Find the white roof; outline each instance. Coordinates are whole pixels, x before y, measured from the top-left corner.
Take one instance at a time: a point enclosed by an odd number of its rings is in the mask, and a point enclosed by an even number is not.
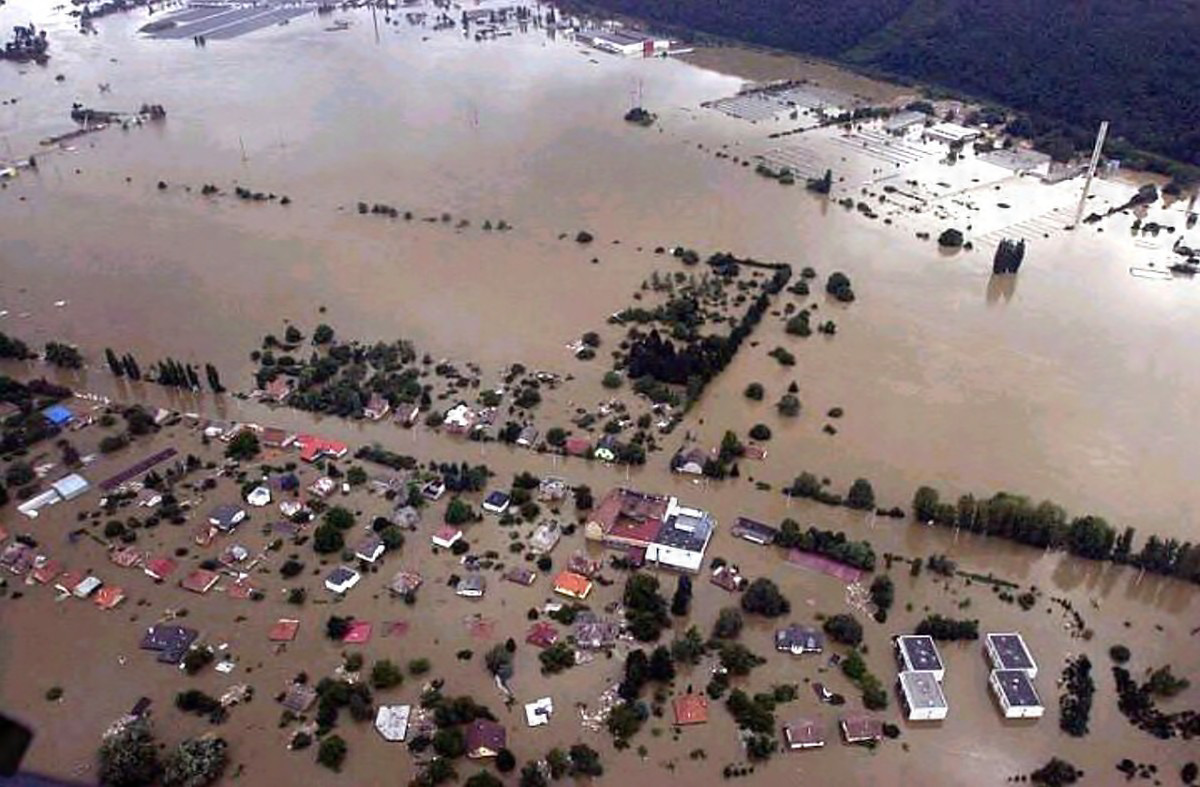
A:
[[[970,128],[955,123],[943,122],[935,125],[927,129],[927,133],[941,137],[960,141],[970,139],[979,136],[980,132],[974,129]]]
[[[403,742],[406,737],[411,709],[411,705],[385,705],[378,708],[374,724],[376,729],[385,740],[393,742]]]
[[[65,500],[70,500],[80,495],[88,489],[89,485],[86,479],[77,474],[70,474],[58,480],[51,485],[54,491]]]
[[[271,502],[271,494],[269,489],[264,486],[258,486],[249,493],[246,499],[248,504],[258,507],[265,506]]]
[[[545,697],[524,705],[527,724],[531,727],[541,726],[547,724],[553,712],[553,703],[551,697]]]

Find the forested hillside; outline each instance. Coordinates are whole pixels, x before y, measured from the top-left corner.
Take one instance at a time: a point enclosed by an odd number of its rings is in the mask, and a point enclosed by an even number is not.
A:
[[[591,5],[664,24],[830,58],[925,81],[988,98],[1030,113],[1039,128],[1065,123],[1077,127],[1076,138],[1085,139],[1101,118],[1112,121],[1112,133],[1142,148],[1200,166],[1200,0],[1154,0],[1150,2],[1108,0],[738,0],[589,0]]]

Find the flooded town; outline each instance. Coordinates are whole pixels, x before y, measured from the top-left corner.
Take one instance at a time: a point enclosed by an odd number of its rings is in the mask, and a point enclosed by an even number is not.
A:
[[[1029,141],[1015,112],[911,83],[883,81],[818,60],[702,39],[568,7],[503,3],[46,3],[4,0],[0,23],[0,784],[195,785],[239,783],[541,785],[651,781],[898,784],[1200,784],[1200,504],[1191,470],[1200,465],[1200,368],[1192,359],[1200,254],[1196,181],[1135,166],[1119,157],[1122,117],[1101,125],[1087,150],[1066,156]]]

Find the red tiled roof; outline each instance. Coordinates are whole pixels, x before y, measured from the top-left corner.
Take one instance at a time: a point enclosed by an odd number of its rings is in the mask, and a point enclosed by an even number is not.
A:
[[[547,648],[554,644],[558,641],[559,634],[557,629],[554,625],[544,621],[540,621],[534,623],[530,628],[525,641],[529,644],[541,648]]]
[[[190,573],[181,583],[181,587],[192,592],[203,594],[209,590],[215,585],[219,578],[219,574],[210,570],[202,569],[196,569]]]
[[[706,696],[695,694],[688,694],[676,698],[673,702],[673,707],[675,719],[675,724],[681,726],[706,723],[708,719],[708,700]]]
[[[149,575],[158,580],[163,580],[176,570],[176,564],[174,560],[166,557],[158,557],[147,561],[145,565],[145,572]]]
[[[270,629],[268,635],[268,639],[273,642],[289,642],[294,640],[297,634],[300,624],[298,620],[292,619],[280,619]]]

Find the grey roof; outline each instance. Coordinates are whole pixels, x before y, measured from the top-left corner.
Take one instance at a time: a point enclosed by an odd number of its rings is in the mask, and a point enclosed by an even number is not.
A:
[[[902,651],[906,659],[906,663],[915,671],[944,670],[943,664],[932,637],[925,635],[903,635],[897,638],[897,645]]]
[[[1015,633],[988,633],[987,638],[998,659],[998,666],[1005,670],[1029,670],[1034,668],[1034,664],[1021,636]]]
[[[233,504],[220,504],[212,509],[209,515],[210,520],[215,521],[219,526],[227,526],[233,524],[234,519],[242,512],[241,507]]]
[[[354,578],[357,572],[345,566],[338,566],[327,576],[326,581],[335,585],[340,585]]]
[[[938,708],[943,708],[947,706],[946,700],[934,673],[926,671],[908,671],[899,673],[899,681],[908,706],[913,709]]]
[[[1011,670],[997,670],[993,672],[993,678],[999,686],[1010,706],[1041,706],[1041,701],[1032,682],[1024,670],[1015,669]]]
[[[457,585],[456,592],[473,591],[481,593],[486,590],[486,579],[483,575],[476,573],[470,573],[463,577]]]
[[[618,45],[627,45],[640,44],[646,40],[646,36],[642,35],[634,35],[619,31],[588,30],[587,34],[590,38],[603,40]]]
[[[705,512],[699,518],[683,512],[670,515],[665,521],[655,539],[655,543],[670,547],[692,551],[700,551],[705,548],[715,524],[711,516]]]
[[[760,542],[769,544],[774,542],[779,533],[778,529],[761,522],[743,517],[738,517],[730,531],[733,535],[756,542]]]
[[[141,649],[159,652],[158,660],[167,663],[178,663],[198,636],[198,631],[183,626],[160,624],[149,627],[140,644]]]
[[[790,650],[795,647],[799,647],[805,650],[819,651],[823,649],[825,640],[823,633],[816,629],[798,624],[792,624],[775,632],[775,644],[777,649]]]
[[[65,500],[70,500],[86,491],[89,485],[86,479],[77,474],[70,474],[58,480],[51,485],[54,490]]]

